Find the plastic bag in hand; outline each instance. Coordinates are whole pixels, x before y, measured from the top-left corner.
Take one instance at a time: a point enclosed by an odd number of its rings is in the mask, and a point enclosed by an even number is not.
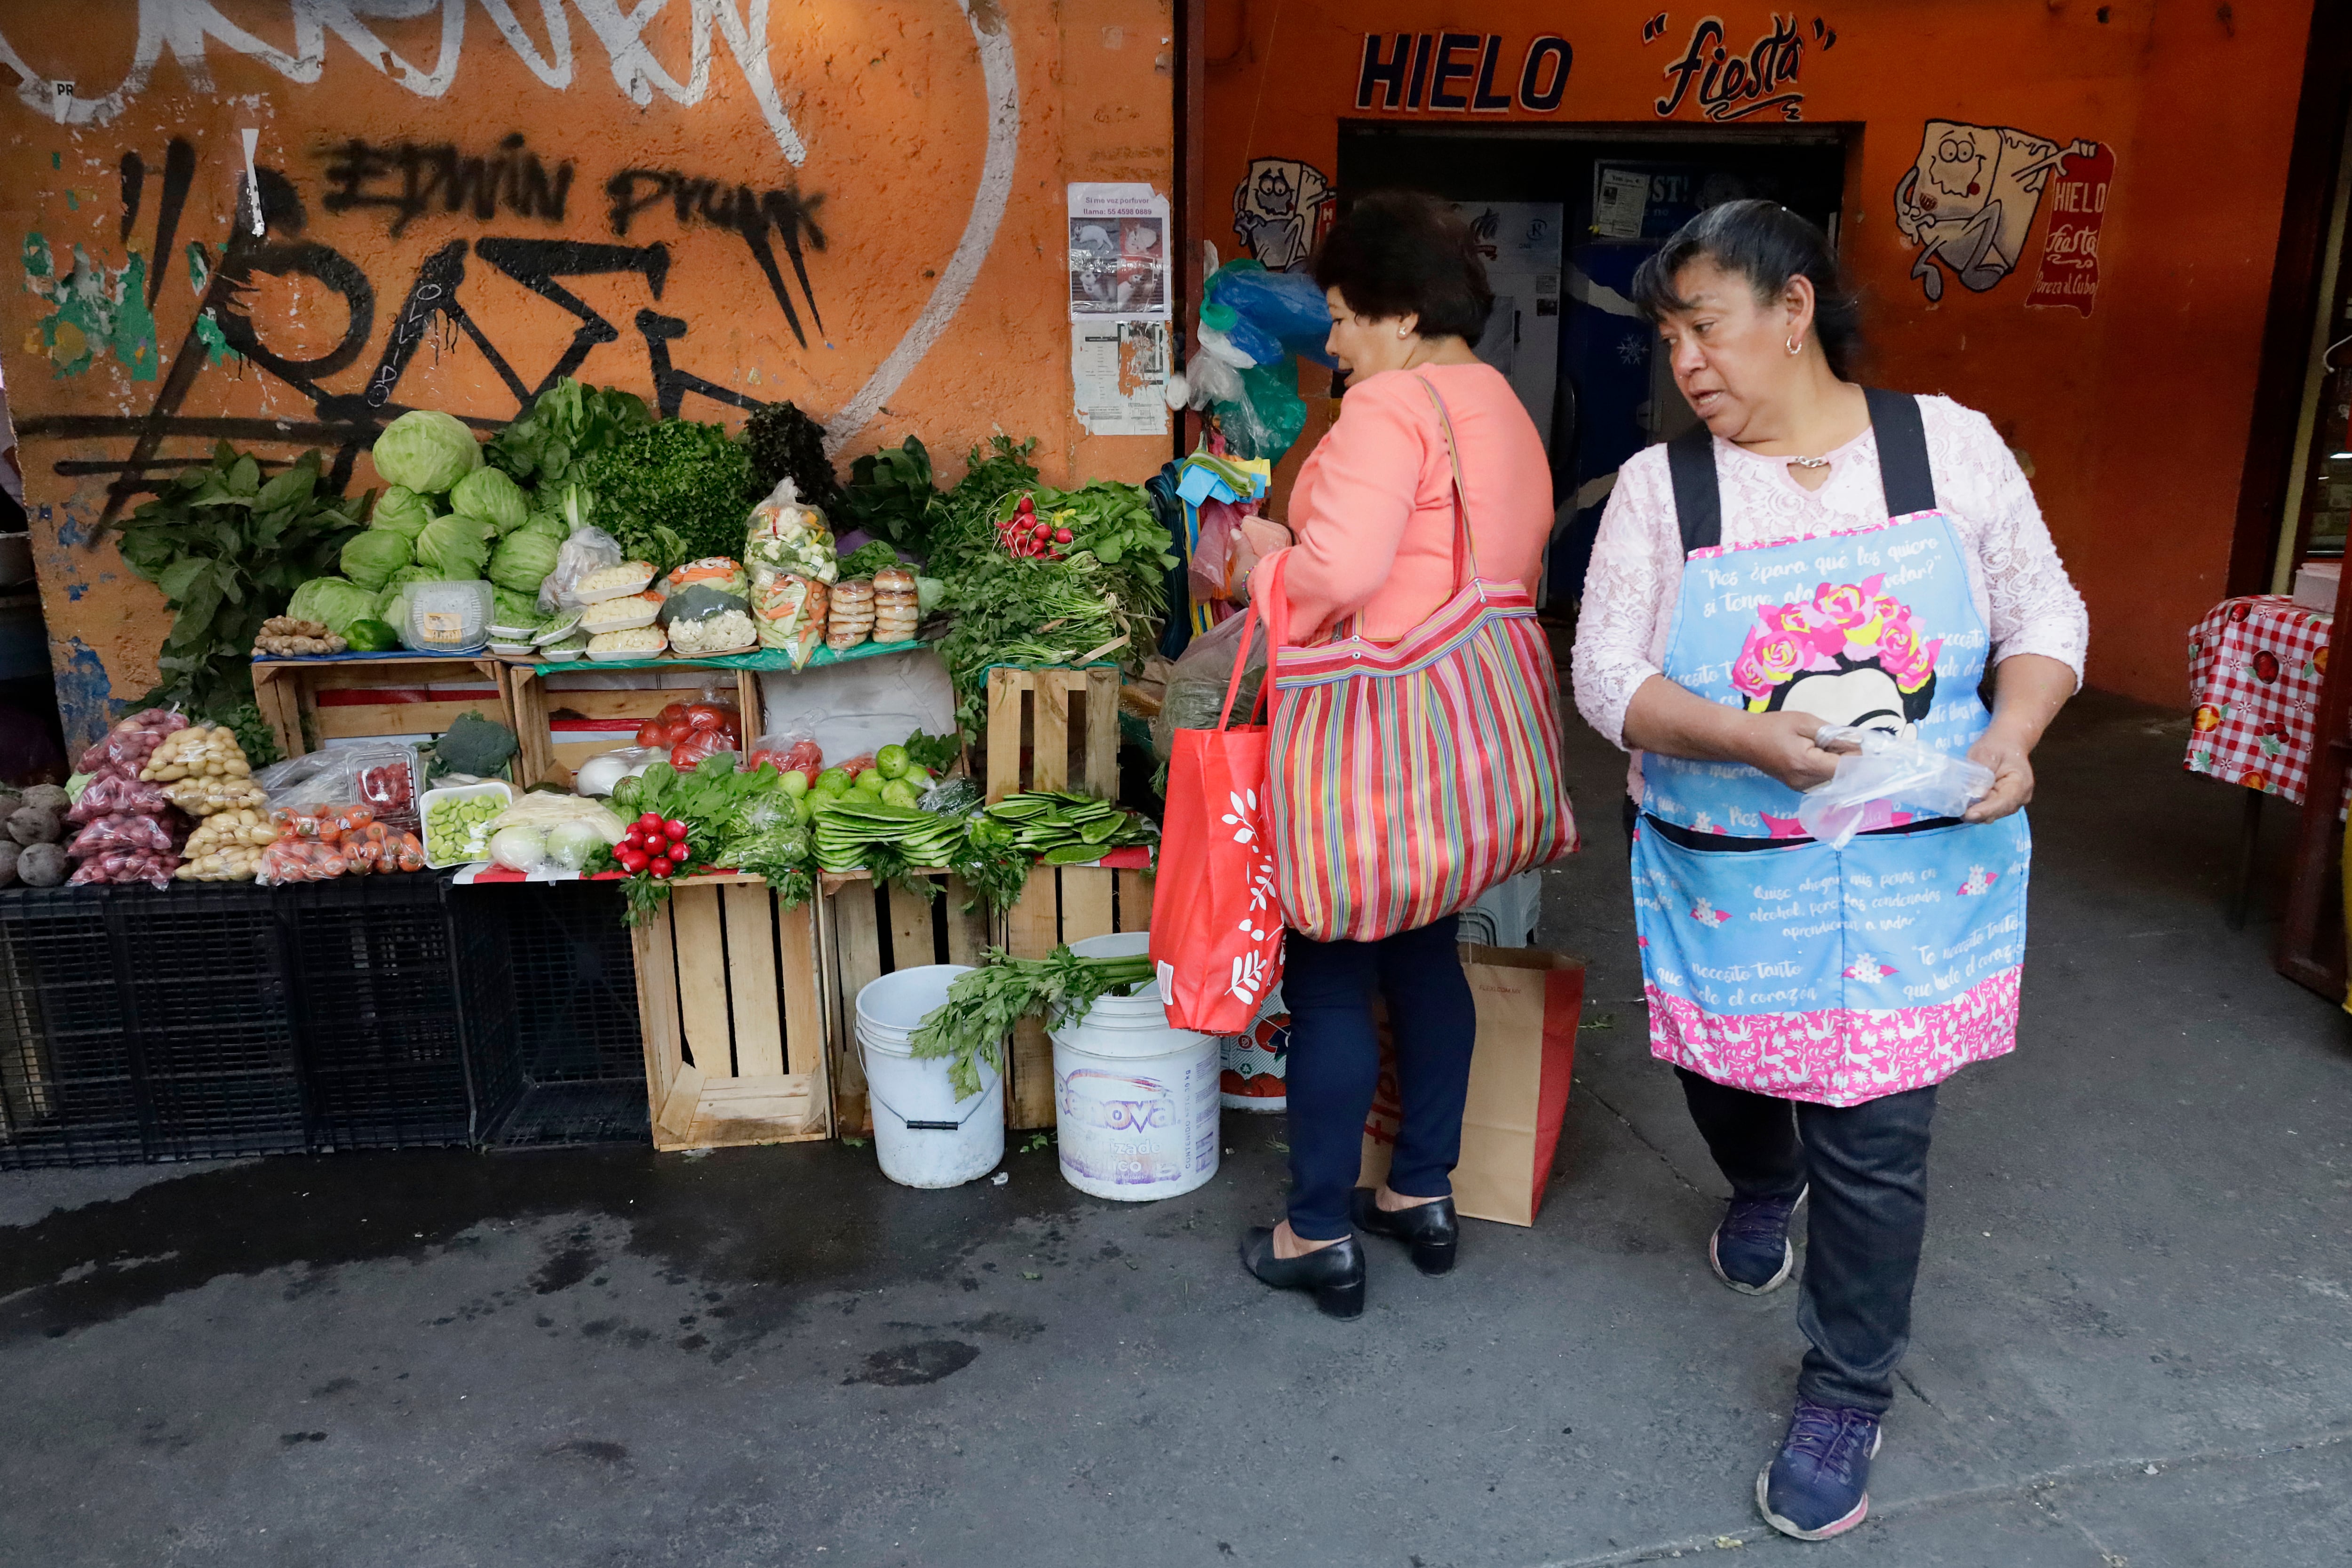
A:
[[[1830,751],[1852,744],[1860,750],[1841,755],[1833,778],[1801,794],[1797,815],[1807,834],[1834,848],[1843,848],[1862,828],[1870,805],[1878,803],[1900,805],[1935,817],[1956,817],[1991,789],[1995,774],[1980,763],[1938,752],[1916,741],[1874,730],[1831,726],[1820,730],[1815,743]]]
[[[1241,656],[1243,634],[1249,617],[1236,614],[1192,639],[1170,670],[1161,707],[1150,724],[1154,751],[1163,760],[1171,754],[1174,733],[1179,729],[1217,729],[1235,658]],[[1241,689],[1235,700],[1234,723],[1248,723],[1266,665],[1266,643],[1262,625],[1252,641]]]

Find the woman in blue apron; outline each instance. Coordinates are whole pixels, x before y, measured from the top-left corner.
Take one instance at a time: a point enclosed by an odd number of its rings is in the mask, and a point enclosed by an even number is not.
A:
[[[1782,1448],[1757,1480],[1759,1507],[1774,1528],[1806,1540],[1842,1533],[1867,1515],[1867,1474],[1906,1338],[1925,1219],[1925,1165],[1937,1084],[1962,1067],[2013,1048],[2025,929],[2031,748],[2078,683],[2087,623],[2014,459],[1983,417],[1948,401],[1868,391],[1843,378],[1856,317],[1820,231],[1773,203],[1746,200],[1709,209],[1636,274],[1633,300],[1660,329],[1678,387],[1703,424],[1621,468],[1597,543],[1575,650],[1578,700],[1588,721],[1636,753],[1628,816],[1653,1054],[1671,1063],[1734,1198],[1708,1246],[1717,1276],[1744,1293],[1773,1290],[1795,1271],[1788,1226],[1799,1204],[1811,1203],[1799,1323],[1810,1342]],[[1843,850],[1811,840],[1796,818],[1799,792],[1832,776],[1837,758],[1815,742],[1829,725],[1885,730],[1987,764],[1997,782],[1960,819],[1925,820],[1880,804]],[[1978,692],[1990,667],[1998,699],[1989,713]]]

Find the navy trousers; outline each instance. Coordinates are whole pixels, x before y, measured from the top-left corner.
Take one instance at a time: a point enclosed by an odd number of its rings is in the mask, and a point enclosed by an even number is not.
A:
[[[1338,1239],[1350,1234],[1350,1198],[1360,1166],[1362,1133],[1377,1085],[1380,1063],[1372,1005],[1376,995],[1386,999],[1403,1114],[1388,1184],[1400,1195],[1449,1196],[1451,1171],[1457,1162],[1475,1024],[1475,1004],[1456,951],[1457,918],[1451,917],[1375,942],[1315,942],[1293,933],[1286,939],[1283,994],[1292,1021],[1286,1078],[1292,1184],[1287,1214],[1295,1234],[1307,1240]]]
[[[1907,1346],[1912,1300],[1924,1237],[1926,1163],[1937,1090],[1934,1084],[1844,1108],[1780,1100],[1725,1086],[1677,1067],[1693,1119],[1738,1198],[1787,1198],[1810,1186],[1808,1236],[1798,1311],[1800,1328],[1811,1342],[1797,1381],[1800,1394],[1819,1403],[1883,1413],[1891,1403],[1895,1368]]]

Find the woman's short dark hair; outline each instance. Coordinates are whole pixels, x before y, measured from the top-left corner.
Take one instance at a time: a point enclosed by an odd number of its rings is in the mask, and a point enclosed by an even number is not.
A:
[[[1336,223],[1314,255],[1311,273],[1319,288],[1339,289],[1349,308],[1360,315],[1374,318],[1417,316],[1417,331],[1423,337],[1456,335],[1475,343],[1483,334],[1495,300],[1473,226],[1449,204],[1423,193],[1391,190],[1370,193],[1356,201]]]
[[[1815,294],[1814,332],[1833,373],[1844,378],[1861,345],[1859,300],[1844,283],[1825,234],[1810,221],[1770,200],[1751,198],[1728,202],[1711,207],[1688,222],[1637,268],[1630,287],[1631,300],[1654,325],[1689,304],[1675,292],[1675,280],[1683,268],[1703,260],[1748,279],[1760,303],[1775,301],[1791,279],[1801,275],[1811,281]]]

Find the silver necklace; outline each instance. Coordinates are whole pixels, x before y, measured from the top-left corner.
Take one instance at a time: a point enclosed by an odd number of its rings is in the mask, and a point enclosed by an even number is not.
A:
[[[1832,466],[1829,458],[1794,456],[1787,459],[1789,466],[1811,470],[1826,468]]]

